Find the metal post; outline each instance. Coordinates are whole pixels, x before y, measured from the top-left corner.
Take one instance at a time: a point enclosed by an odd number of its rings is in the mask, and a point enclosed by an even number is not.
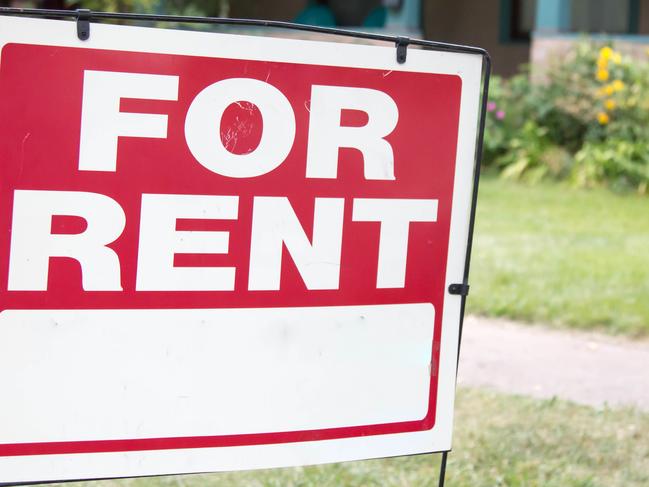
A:
[[[439,477],[439,482],[438,486],[440,487],[444,487],[445,481],[446,466],[447,464],[448,451],[443,451],[442,454]]]

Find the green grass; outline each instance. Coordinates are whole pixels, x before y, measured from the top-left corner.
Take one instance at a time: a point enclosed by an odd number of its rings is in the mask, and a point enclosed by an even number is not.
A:
[[[649,335],[649,198],[632,195],[617,195],[605,190],[576,190],[555,184],[530,186],[484,177],[480,189],[471,275],[471,295],[468,301],[468,312],[578,328],[599,329],[613,334]]]
[[[629,487],[649,485],[649,415],[629,410],[594,410],[590,408],[556,400],[543,401],[476,390],[460,389],[457,400],[454,451],[450,454],[447,475],[447,486],[452,487],[524,486],[529,487]],[[422,455],[418,456],[311,467],[221,474],[179,476],[79,484],[66,484],[61,487],[85,486],[90,487],[224,487],[228,486],[287,487],[436,486],[439,456]]]

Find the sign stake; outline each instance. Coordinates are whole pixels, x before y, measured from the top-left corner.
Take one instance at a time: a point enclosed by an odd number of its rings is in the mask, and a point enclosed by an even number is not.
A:
[[[440,467],[439,480],[438,486],[440,487],[444,487],[445,483],[445,477],[447,462],[448,455],[449,451],[443,451],[442,454]]]

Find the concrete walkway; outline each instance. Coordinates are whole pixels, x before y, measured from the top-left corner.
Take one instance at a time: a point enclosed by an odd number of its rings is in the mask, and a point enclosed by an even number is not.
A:
[[[485,387],[508,393],[522,394],[542,398],[556,397],[597,407],[610,406],[634,406],[649,411],[649,341],[638,342],[592,333],[553,330],[539,326],[524,325],[505,320],[466,316],[460,357],[458,385]]]

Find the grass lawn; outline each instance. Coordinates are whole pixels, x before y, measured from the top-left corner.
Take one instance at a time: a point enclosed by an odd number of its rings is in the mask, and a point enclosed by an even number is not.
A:
[[[649,198],[632,195],[617,195],[605,190],[576,190],[555,184],[529,186],[485,177],[481,182],[471,274],[471,295],[468,300],[468,312],[580,328],[593,328],[616,334],[649,335]]]
[[[556,400],[543,401],[476,390],[460,389],[457,399],[454,451],[449,457],[447,483],[449,487],[491,487],[495,486],[560,487],[629,487],[649,485],[649,415],[627,410],[605,410],[601,411]],[[64,487],[155,487],[298,486],[303,487],[382,486],[437,486],[438,456],[419,456],[301,468],[205,475],[193,475],[79,484],[60,484]]]

